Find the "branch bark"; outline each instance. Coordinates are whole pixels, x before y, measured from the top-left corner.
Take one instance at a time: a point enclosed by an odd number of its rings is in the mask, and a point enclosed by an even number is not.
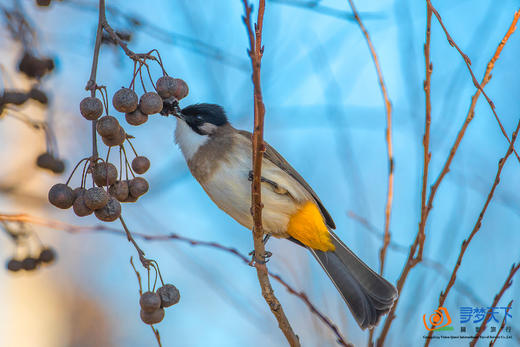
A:
[[[251,212],[253,217],[254,263],[264,299],[278,322],[279,327],[285,336],[290,346],[300,346],[299,338],[294,332],[291,325],[286,316],[280,303],[274,294],[269,278],[267,268],[265,262],[265,247],[263,241],[264,233],[262,223],[261,178],[262,161],[265,148],[263,137],[263,133],[265,109],[262,96],[260,71],[263,52],[262,39],[263,20],[265,8],[265,0],[259,0],[259,4],[257,22],[254,27],[254,32],[251,20],[251,15],[252,9],[247,0],[243,0],[245,14],[243,18],[247,31],[250,45],[249,54],[251,60],[253,73],[254,95],[254,127],[252,143],[252,162],[253,176],[251,193],[252,201]]]
[[[501,298],[505,292],[512,284],[512,279],[515,274],[520,268],[520,263],[516,265],[513,264],[507,278],[499,292],[494,298],[493,302],[490,307],[492,308],[497,306]],[[486,329],[487,321],[492,315],[488,312],[485,317],[477,333],[474,338],[470,343],[470,347],[474,347],[477,342],[482,334]],[[506,316],[504,316],[504,321],[505,323]],[[500,332],[497,334],[497,337]]]
[[[388,95],[378,57],[368,32],[364,25],[354,4],[353,0],[348,0],[350,6],[353,12],[355,20],[356,20],[364,36],[370,51],[376,70],[381,91],[384,101],[386,117],[386,121],[385,138],[387,146],[388,164],[389,168],[387,190],[387,196],[385,209],[384,238],[383,245],[380,251],[380,274],[383,274],[386,252],[391,240],[390,229],[390,222],[393,197],[394,175],[394,164],[392,140],[392,105]]]
[[[467,239],[463,241],[457,260],[448,283],[444,291],[439,295],[439,307],[444,305],[444,303],[448,295],[456,280],[456,276],[461,264],[464,254],[473,238],[480,229],[484,215],[493,197],[495,191],[500,181],[501,172],[508,158],[513,152],[513,147],[520,129],[520,119],[517,126],[512,136],[512,140],[504,157],[499,160],[498,170],[497,171],[494,182],[475,224],[475,225]],[[429,338],[426,340],[425,347],[427,347],[433,334],[433,330],[428,333]]]

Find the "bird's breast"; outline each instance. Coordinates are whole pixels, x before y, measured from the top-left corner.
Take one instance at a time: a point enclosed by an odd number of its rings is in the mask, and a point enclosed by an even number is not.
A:
[[[249,174],[251,170],[251,158],[250,151],[239,151],[235,150],[230,152],[220,160],[218,166],[214,169],[212,174],[207,176],[207,180],[199,181],[206,192],[217,206],[228,214],[238,222],[247,228],[252,229],[253,225],[253,221],[250,210],[251,206],[251,182],[249,179]],[[264,206],[262,214],[264,232],[280,237],[288,237],[287,228],[291,215],[295,213],[299,208],[299,204],[287,196],[278,194],[271,189],[266,184],[262,184],[262,202]]]

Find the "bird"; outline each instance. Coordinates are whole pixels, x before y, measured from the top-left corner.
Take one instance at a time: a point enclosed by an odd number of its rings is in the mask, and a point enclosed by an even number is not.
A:
[[[315,192],[300,174],[269,144],[265,142],[265,151],[263,155],[261,176],[262,222],[265,235],[291,241],[309,250],[322,267],[341,295],[361,329],[372,328],[376,326],[381,316],[389,312],[398,296],[398,291],[392,284],[374,271],[346,246],[333,231],[336,227],[334,221]],[[213,202],[241,225],[251,230],[253,229],[253,219],[251,213],[252,149],[252,133],[237,129],[231,125],[223,108],[217,104],[200,103],[185,107],[173,113],[177,120],[174,136],[192,174]]]

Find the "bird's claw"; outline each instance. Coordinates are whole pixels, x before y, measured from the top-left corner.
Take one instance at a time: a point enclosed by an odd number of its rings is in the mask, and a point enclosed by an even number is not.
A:
[[[260,258],[256,256],[256,252],[254,250],[249,253],[249,255],[253,257],[252,258],[250,264],[254,264],[255,263],[260,264],[262,265],[267,263],[270,259],[269,259],[272,255],[272,253],[268,251],[264,251],[266,252],[261,256],[259,257],[263,259],[258,259]]]

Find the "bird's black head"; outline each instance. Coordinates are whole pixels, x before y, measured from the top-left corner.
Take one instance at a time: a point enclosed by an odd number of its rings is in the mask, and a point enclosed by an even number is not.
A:
[[[220,105],[202,103],[188,106],[182,109],[180,116],[194,131],[201,135],[209,135],[219,127],[228,124],[227,117],[224,110]]]

